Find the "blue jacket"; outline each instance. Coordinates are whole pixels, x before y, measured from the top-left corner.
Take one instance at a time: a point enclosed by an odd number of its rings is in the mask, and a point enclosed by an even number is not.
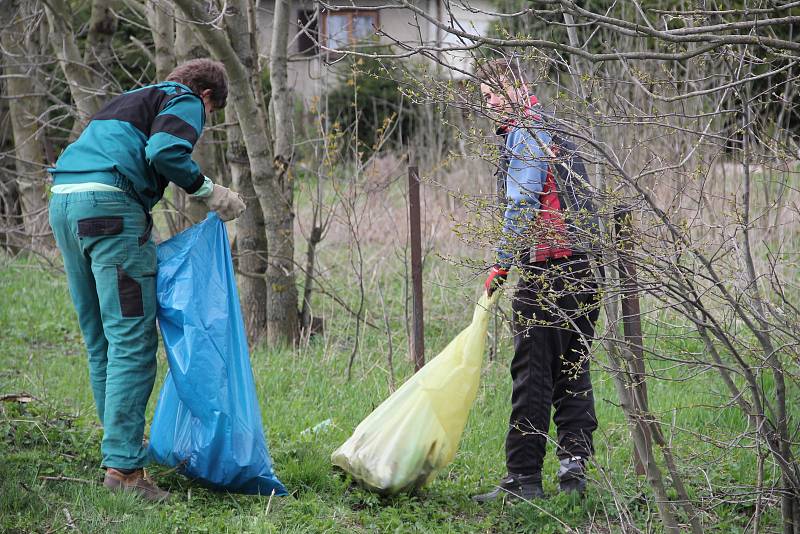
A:
[[[197,191],[203,184],[204,178],[198,166],[191,157],[194,146],[204,127],[205,109],[201,98],[184,85],[173,82],[164,82],[127,92],[114,98],[95,114],[78,139],[66,148],[51,171],[55,184],[72,184],[90,182],[107,183],[131,192],[148,211],[161,199],[168,182],[174,182],[189,193]]]
[[[515,244],[535,220],[540,204],[539,197],[543,190],[548,170],[548,165],[544,153],[528,128],[511,127],[506,135],[504,150],[509,163],[505,171],[506,206],[504,216],[503,235],[496,249],[497,263],[506,270],[515,262],[514,258],[517,248]],[[546,146],[551,144],[551,134],[544,130],[537,130],[538,137]]]

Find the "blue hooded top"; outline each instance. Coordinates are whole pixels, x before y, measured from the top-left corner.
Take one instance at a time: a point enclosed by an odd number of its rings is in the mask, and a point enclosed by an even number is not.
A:
[[[547,175],[548,163],[545,155],[529,128],[513,126],[507,130],[504,148],[508,163],[505,173],[506,206],[504,212],[503,235],[495,250],[497,262],[501,267],[507,270],[515,263],[515,244],[536,219],[540,205],[539,195],[542,193]],[[542,129],[536,129],[539,140],[547,146],[552,142],[551,133]]]

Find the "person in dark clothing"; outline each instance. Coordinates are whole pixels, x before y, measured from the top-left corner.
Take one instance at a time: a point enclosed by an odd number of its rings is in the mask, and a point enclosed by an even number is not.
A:
[[[62,255],[68,284],[88,353],[90,380],[98,416],[103,427],[101,450],[106,473],[104,483],[108,489],[131,491],[149,500],[162,501],[169,495],[155,485],[143,471],[149,454],[143,440],[146,406],[154,385],[156,370],[156,248],[151,238],[152,223],[151,208],[160,200],[169,182],[174,182],[188,193],[200,198],[225,221],[238,217],[246,207],[240,196],[205,177],[190,156],[203,129],[207,114],[226,106],[227,82],[223,64],[200,58],[176,67],[167,81],[127,92],[112,99],[93,116],[79,138],[65,149],[51,171],[54,183],[49,208],[49,220]]]
[[[557,455],[561,462],[558,475],[560,490],[582,492],[585,488],[586,461],[593,452],[592,434],[597,428],[589,369],[589,350],[599,312],[597,287],[586,251],[579,244],[580,225],[571,213],[575,210],[591,214],[593,205],[587,195],[585,168],[573,145],[565,141],[543,123],[536,98],[531,95],[517,65],[502,59],[487,63],[478,69],[482,94],[491,114],[499,121],[498,132],[504,139],[499,166],[506,199],[502,237],[496,249],[496,262],[484,284],[489,295],[504,283],[513,265],[520,269],[520,282],[512,300],[514,345],[511,373],[513,384],[511,417],[505,445],[507,474],[492,491],[472,497],[480,503],[506,497],[528,499],[544,497],[542,471],[552,410],[557,430]]]

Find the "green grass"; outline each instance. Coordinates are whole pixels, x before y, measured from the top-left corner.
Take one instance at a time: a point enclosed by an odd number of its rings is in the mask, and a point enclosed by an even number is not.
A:
[[[614,532],[621,528],[616,503],[626,509],[638,526],[659,530],[655,507],[646,480],[633,474],[629,436],[608,374],[598,370],[594,374],[600,431],[596,434],[597,464],[590,472],[594,481],[584,499],[555,494],[556,461],[549,454],[545,468],[545,489],[552,497],[534,504],[477,506],[468,497],[479,489],[488,489],[504,473],[503,446],[510,396],[508,365],[511,350],[505,332],[498,360],[486,364],[482,384],[455,461],[419,494],[382,498],[359,489],[330,467],[330,454],[388,394],[387,344],[385,332],[366,328],[351,383],[344,376],[354,337],[353,319],[326,300],[318,302],[327,319],[326,334],[295,351],[256,350],[252,356],[261,409],[276,470],[292,496],[272,499],[211,492],[160,466],[151,470],[158,482],[179,496],[171,505],[146,505],[127,495],[108,494],[99,483],[102,473],[98,466],[101,431],[95,417],[82,343],[63,276],[23,261],[13,261],[0,268],[0,394],[27,392],[37,398],[31,403],[0,402],[0,532],[20,532],[218,532],[565,532],[567,524],[578,531]],[[723,503],[707,483],[724,487],[754,483],[755,464],[752,457],[736,451],[726,452],[693,437],[691,433],[714,429],[720,440],[741,430],[743,423],[735,409],[707,409],[721,404],[721,386],[710,371],[689,381],[650,382],[652,408],[668,423],[675,423],[673,447],[685,468],[692,495],[705,510],[703,520],[709,531],[732,532],[744,530],[753,508]],[[426,313],[428,358],[435,354],[471,317],[471,285],[469,291],[429,287]],[[398,385],[410,375],[402,316],[402,286],[393,276],[386,276],[386,300],[392,327]],[[329,418],[335,422],[327,431],[304,437],[301,431]],[[150,418],[167,362],[159,352],[159,380],[150,403]],[[382,314],[377,296],[370,303],[370,319],[382,325]],[[773,506],[761,523],[777,532],[777,509]],[[433,265],[427,279],[447,279],[446,266]],[[86,482],[44,480],[47,476],[77,478]],[[667,376],[681,377],[685,370],[667,369],[662,361]],[[344,273],[332,269],[329,275],[344,280]]]

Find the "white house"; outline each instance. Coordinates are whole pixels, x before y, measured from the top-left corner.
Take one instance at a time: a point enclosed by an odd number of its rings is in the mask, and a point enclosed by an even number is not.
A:
[[[398,7],[389,0],[332,0],[325,4],[341,6],[328,10],[317,1],[294,1],[289,50],[290,55],[289,82],[296,92],[308,98],[321,94],[334,83],[331,66],[338,57],[335,51],[346,47],[356,49],[361,45],[373,44],[377,41],[381,44],[403,44],[412,47],[427,46],[444,47],[461,45],[458,38],[410,10]],[[451,0],[449,12],[443,0],[416,0],[414,4],[432,18],[469,33],[485,35],[493,20],[493,4],[491,0]],[[260,51],[268,56],[273,23],[274,0],[264,0],[259,3],[258,19]],[[467,71],[471,69],[472,61],[468,53],[461,52],[438,53],[439,60]],[[459,77],[458,73],[443,69],[450,76]],[[395,46],[397,52],[402,52],[402,46]]]

